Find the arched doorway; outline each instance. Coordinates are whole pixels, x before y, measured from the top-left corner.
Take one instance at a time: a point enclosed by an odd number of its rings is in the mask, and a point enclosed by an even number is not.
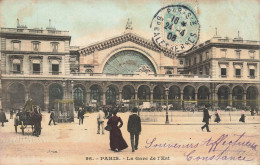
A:
[[[258,91],[256,87],[255,86],[251,86],[247,88],[246,97],[246,105],[251,107],[252,108],[256,109],[254,108],[256,108],[258,104],[257,105],[258,97]]]
[[[195,100],[195,91],[194,87],[190,86],[186,86],[184,89],[183,93],[184,95],[183,94],[183,99],[186,101],[190,101]]]
[[[171,86],[169,89],[169,97],[168,95],[169,100],[169,104],[172,104],[173,106],[173,108],[174,110],[181,109],[181,102],[180,98],[181,100],[180,95],[180,89],[179,87],[174,85],[175,86]]]
[[[92,85],[90,88],[90,102],[92,103],[96,103],[100,105],[101,103],[102,88],[98,85],[94,84],[96,85]]]
[[[221,86],[218,90],[218,105],[221,109],[225,109],[229,104],[228,102],[229,92],[229,88],[226,86]]]
[[[81,106],[85,105],[85,92],[84,88],[79,85],[75,85],[77,86],[74,86],[73,91],[73,95],[74,105],[77,106]]]
[[[111,85],[107,87],[106,92],[106,105],[116,105],[118,98],[118,89],[113,85]]]
[[[122,92],[122,104],[123,106],[129,108],[127,109],[132,109],[134,107],[135,103],[135,91],[134,87],[130,85],[127,85],[123,87]]]
[[[52,109],[54,108],[54,102],[55,100],[59,100],[63,99],[63,90],[61,85],[57,84],[52,84],[49,88],[49,108]]]
[[[204,105],[208,103],[209,103],[209,91],[208,87],[204,86],[200,86],[202,87],[199,87],[198,92],[198,99],[197,97],[198,101],[198,104],[199,106]]]
[[[146,85],[141,85],[138,89],[138,98],[140,103],[147,101],[150,101],[150,88]]]
[[[243,96],[244,90],[241,86],[237,86],[233,88],[232,95],[232,106],[238,108],[236,109],[241,109],[243,105]]]
[[[122,99],[125,100],[133,100],[135,96],[134,97],[135,91],[133,87],[134,86],[128,85],[127,85],[123,87],[122,94]]]
[[[14,108],[17,109],[24,106],[25,102],[25,90],[23,85],[19,83],[15,83],[11,85],[8,90],[10,95],[10,108]]]
[[[153,90],[153,102],[156,103],[157,106],[159,106],[163,105],[166,101],[165,99],[164,101],[164,89],[161,85],[157,85]]]
[[[37,83],[33,84],[32,84],[29,89],[29,96],[35,104],[39,105],[42,110],[44,110],[44,88],[41,84]]]

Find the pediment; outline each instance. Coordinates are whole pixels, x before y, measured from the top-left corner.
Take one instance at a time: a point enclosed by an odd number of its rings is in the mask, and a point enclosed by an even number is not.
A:
[[[158,48],[156,44],[155,44],[151,41],[144,38],[134,33],[128,32],[130,33],[125,33],[119,36],[108,39],[91,45],[86,47],[79,50],[77,51],[82,55],[88,55],[92,53],[96,50],[100,51],[101,50],[107,49],[114,46],[124,43],[129,41],[144,47],[151,50],[158,52],[161,52],[162,50]],[[172,58],[174,57],[174,53],[166,49],[163,50],[165,56]]]

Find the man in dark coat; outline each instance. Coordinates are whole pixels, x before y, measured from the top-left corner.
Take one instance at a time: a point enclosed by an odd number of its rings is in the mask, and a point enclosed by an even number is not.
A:
[[[3,110],[4,109],[1,109],[0,116],[0,122],[2,123],[2,127],[4,127],[4,123],[6,120],[6,116]]]
[[[128,124],[127,129],[130,134],[131,144],[132,148],[132,152],[133,152],[138,149],[139,134],[141,133],[141,120],[139,116],[137,115],[138,109],[139,108],[135,107],[133,109],[133,114],[129,116]]]
[[[212,117],[209,115],[208,108],[209,107],[206,103],[204,110],[203,111],[203,121],[201,122],[205,122],[205,125],[201,127],[202,131],[203,131],[203,130],[206,126],[207,132],[211,132],[209,129],[209,119]]]
[[[54,115],[55,117],[54,112],[52,109],[50,116],[49,126],[50,124],[51,126],[51,121],[53,121],[54,125],[56,125],[55,122]]]

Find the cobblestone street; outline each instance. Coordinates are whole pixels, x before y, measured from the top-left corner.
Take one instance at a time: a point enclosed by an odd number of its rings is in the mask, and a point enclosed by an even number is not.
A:
[[[252,161],[231,160],[236,164],[250,164],[255,165],[259,164],[259,146],[260,116],[250,116],[247,113],[246,123],[239,123],[234,120],[239,118],[238,112],[232,112],[231,114],[234,121],[228,122],[229,118],[228,113],[223,112],[222,117],[222,122],[217,124],[212,121],[210,126],[211,132],[202,132],[201,129],[202,112],[195,112],[195,114],[184,112],[174,112],[170,125],[163,125],[163,122],[142,122],[142,132],[140,138],[139,149],[133,153],[131,151],[130,136],[126,129],[129,113],[121,113],[117,114],[122,118],[124,124],[121,129],[123,136],[128,144],[128,148],[120,152],[114,152],[109,149],[109,132],[106,131],[104,135],[100,134],[96,134],[97,130],[96,113],[88,114],[84,120],[84,125],[79,125],[76,117],[74,123],[58,123],[58,125],[48,125],[49,117],[48,113],[43,112],[42,133],[39,137],[32,136],[32,132],[30,127],[25,130],[25,135],[22,135],[20,128],[18,126],[18,133],[15,133],[12,119],[5,123],[5,127],[0,127],[0,165],[19,164],[104,164],[122,164],[122,161],[127,160],[125,164],[182,164],[186,162],[185,164],[225,164],[226,160],[217,159],[211,160],[190,160],[187,156],[193,149],[191,148],[167,146],[166,144],[176,144],[183,145],[200,143],[193,156],[212,156],[213,153],[208,153],[210,146],[202,145],[211,138],[216,141],[223,134],[228,135],[227,142],[238,139],[238,135],[246,134],[239,140],[257,144],[256,148],[243,145],[233,145],[227,156],[244,156]],[[219,155],[219,150],[223,149],[224,145],[218,145],[215,154]],[[244,154],[231,152],[237,149]],[[189,121],[184,120],[189,114]],[[163,116],[163,112],[157,114]],[[114,159],[114,161],[106,159]]]

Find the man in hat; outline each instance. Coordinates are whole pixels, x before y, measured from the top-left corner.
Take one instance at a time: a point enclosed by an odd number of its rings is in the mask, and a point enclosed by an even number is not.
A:
[[[205,122],[205,125],[201,127],[202,131],[203,131],[203,130],[206,126],[207,132],[211,132],[209,129],[209,120],[211,117],[209,114],[208,109],[209,105],[207,104],[206,104],[204,109],[203,112],[203,121],[201,122]]]
[[[104,127],[105,113],[103,112],[103,108],[101,107],[100,106],[99,111],[97,116],[98,128],[97,134],[100,134],[100,125],[102,128],[102,134],[104,134]]]
[[[49,125],[51,125],[51,121],[53,121],[54,125],[56,125],[55,122],[54,115],[55,117],[54,112],[54,110],[52,108],[51,112],[50,117]]]
[[[6,116],[3,110],[4,109],[1,109],[0,116],[0,122],[2,123],[2,127],[4,127],[4,123],[6,120]]]
[[[133,111],[133,114],[129,116],[128,125],[127,124],[127,129],[130,134],[131,144],[132,148],[132,152],[133,152],[138,149],[139,134],[141,133],[141,120],[139,116],[137,115],[138,109],[137,107],[134,107],[132,111]]]

